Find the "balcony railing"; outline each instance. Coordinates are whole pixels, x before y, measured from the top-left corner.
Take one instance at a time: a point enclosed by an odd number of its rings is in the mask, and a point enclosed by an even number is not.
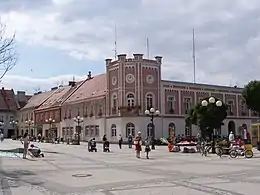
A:
[[[139,116],[140,112],[141,106],[135,105],[137,106],[122,106],[117,109],[120,111],[120,115],[123,116]]]

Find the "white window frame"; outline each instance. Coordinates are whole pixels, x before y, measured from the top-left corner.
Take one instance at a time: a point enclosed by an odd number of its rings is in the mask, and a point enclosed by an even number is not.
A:
[[[113,124],[111,126],[111,135],[112,137],[116,137],[117,135],[117,131],[116,126],[117,125]]]
[[[153,130],[154,124],[150,123],[147,125],[147,137],[155,136],[153,134]]]
[[[168,99],[167,97],[169,104],[169,109],[171,109],[175,110],[175,97],[173,96],[168,96]]]
[[[128,135],[131,134],[133,136],[135,136],[135,125],[134,124],[130,122],[131,123],[127,123],[126,126],[126,137],[130,136]]]
[[[112,96],[111,101],[111,107],[113,108],[117,108],[118,100],[117,94],[113,93],[115,94],[112,94],[111,98]]]
[[[191,97],[185,97],[183,98],[184,106],[184,112],[187,113],[191,107]]]
[[[128,93],[126,97],[127,103],[127,105],[131,107],[131,106],[135,106],[135,95],[132,93]]]
[[[146,102],[146,109],[149,109],[154,106],[154,94],[150,92],[148,92],[145,97],[146,99],[145,98]]]

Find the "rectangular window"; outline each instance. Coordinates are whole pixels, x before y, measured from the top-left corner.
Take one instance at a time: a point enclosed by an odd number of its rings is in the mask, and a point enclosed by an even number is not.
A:
[[[95,127],[95,136],[98,137],[99,135],[99,126],[97,124]]]
[[[90,136],[94,136],[95,134],[94,135],[95,128],[94,130],[95,127],[94,126],[90,126]]]
[[[227,108],[228,106],[228,114],[231,115],[233,114],[233,101],[228,101]]]
[[[185,136],[188,137],[192,136],[191,127],[185,127]]]
[[[175,100],[173,96],[169,96],[171,97],[168,97],[169,107],[170,110],[174,110],[175,104]]]
[[[191,106],[191,98],[190,97],[186,97],[185,99],[184,97],[184,108],[185,114],[187,114]]]
[[[89,126],[85,126],[85,136],[87,136],[88,138],[89,134]]]
[[[9,119],[9,121],[14,121],[14,116],[10,116]]]

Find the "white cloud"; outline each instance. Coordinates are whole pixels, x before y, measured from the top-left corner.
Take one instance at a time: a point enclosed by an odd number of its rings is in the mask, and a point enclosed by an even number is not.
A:
[[[201,82],[223,84],[238,83],[242,85],[249,80],[255,78],[260,78],[258,73],[259,65],[258,48],[260,44],[260,31],[258,27],[260,23],[260,1],[253,0],[249,2],[242,0],[237,0],[235,4],[230,1],[222,0],[216,1],[200,0],[196,1],[192,0],[160,0],[135,0],[129,1],[115,0],[105,1],[87,0],[61,0],[43,1],[46,3],[31,4],[24,0],[21,6],[13,3],[8,9],[3,9],[7,4],[0,5],[0,14],[2,9],[2,19],[8,23],[9,28],[17,31],[17,40],[26,44],[37,44],[50,46],[66,52],[78,59],[86,58],[93,60],[100,60],[113,56],[114,30],[114,24],[117,23],[118,51],[129,54],[140,52],[145,53],[145,39],[149,36],[151,56],[156,54],[164,56],[163,77],[188,81],[192,81],[192,28],[196,29],[197,80]]]
[[[51,89],[52,87],[56,87],[60,85],[68,85],[68,82],[73,80],[73,76],[75,79],[75,81],[80,81],[85,79],[87,78],[83,76],[67,75],[61,75],[56,77],[42,78],[35,78],[27,77],[16,75],[6,75],[3,79],[1,83],[6,89],[10,89],[14,87],[14,83],[15,85],[15,89],[23,91],[25,91],[29,94],[32,94],[39,90],[45,91]]]

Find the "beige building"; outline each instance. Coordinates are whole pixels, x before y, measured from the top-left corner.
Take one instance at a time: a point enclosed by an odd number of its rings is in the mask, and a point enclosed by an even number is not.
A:
[[[20,109],[17,115],[17,119],[19,123],[19,135],[22,136],[27,130],[30,136],[35,136],[40,133],[42,133],[42,128],[41,124],[39,124],[35,123],[35,110],[42,104],[51,96],[54,91],[52,89],[51,91],[43,92],[39,92],[35,94],[29,99],[27,103],[24,107]]]

